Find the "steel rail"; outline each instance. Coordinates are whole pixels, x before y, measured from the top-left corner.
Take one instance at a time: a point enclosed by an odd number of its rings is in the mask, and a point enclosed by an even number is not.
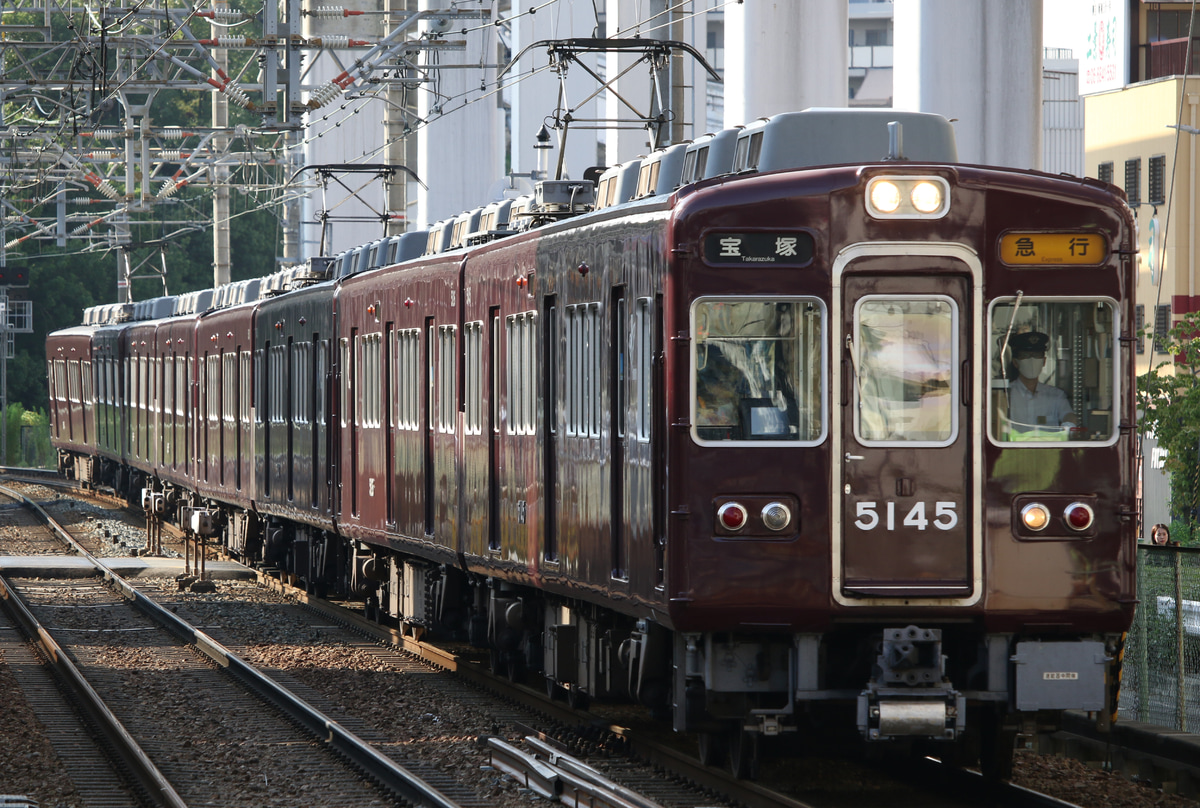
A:
[[[157,805],[167,808],[188,808],[186,804],[167,779],[112,712],[52,636],[37,620],[6,578],[0,575],[0,597],[10,614],[28,636],[39,643],[50,666],[59,677],[93,725],[107,741],[107,748],[114,752],[132,776],[137,786]]]
[[[58,522],[36,503],[17,492],[0,485],[0,493],[26,503],[52,531],[75,547],[124,597],[161,625],[198,650],[248,688],[309,731],[312,736],[378,781],[382,786],[415,805],[431,808],[461,808],[458,804],[419,777],[384,755],[346,728],[256,669],[201,630],[192,626],[139,591],[112,569],[78,545]]]

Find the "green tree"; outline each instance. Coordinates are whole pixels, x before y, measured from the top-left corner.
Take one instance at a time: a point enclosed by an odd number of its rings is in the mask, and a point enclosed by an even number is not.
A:
[[[1200,313],[1190,313],[1174,326],[1165,337],[1159,340],[1173,360],[1159,364],[1138,379],[1138,403],[1142,414],[1140,424],[1142,434],[1154,434],[1160,446],[1168,451],[1165,470],[1171,474],[1171,512],[1173,520],[1171,538],[1185,544],[1200,544],[1200,377]]]

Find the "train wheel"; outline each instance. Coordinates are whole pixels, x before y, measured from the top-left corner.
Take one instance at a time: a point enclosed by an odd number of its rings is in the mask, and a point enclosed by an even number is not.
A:
[[[758,733],[747,732],[739,728],[730,733],[729,762],[731,772],[735,778],[751,780],[757,777],[759,758],[759,737]]]
[[[552,700],[561,698],[563,694],[562,690],[552,676],[544,676],[545,688],[546,696]]]
[[[587,710],[590,705],[590,698],[588,694],[574,685],[569,685],[567,688],[567,700],[568,704],[572,709],[579,710]]]
[[[709,731],[699,732],[698,739],[698,750],[700,762],[704,765],[711,766],[719,766],[724,763],[728,749],[727,734],[723,732]]]
[[[520,684],[524,682],[527,668],[524,655],[518,652],[508,652],[505,656],[505,676],[512,682],[516,684]]]

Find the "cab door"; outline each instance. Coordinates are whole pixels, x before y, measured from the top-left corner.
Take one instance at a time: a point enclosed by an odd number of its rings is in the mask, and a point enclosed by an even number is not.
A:
[[[981,558],[974,503],[980,485],[974,462],[979,450],[971,401],[979,396],[971,373],[979,323],[971,270],[960,261],[943,256],[900,255],[865,258],[847,265],[842,276],[841,324],[841,416],[834,435],[841,442],[834,465],[841,468],[835,509],[840,511],[840,535],[834,535],[835,597],[847,605],[878,603],[880,599],[968,601],[978,596]]]

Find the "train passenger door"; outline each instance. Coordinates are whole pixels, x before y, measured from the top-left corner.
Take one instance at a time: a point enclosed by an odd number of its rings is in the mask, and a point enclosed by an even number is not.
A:
[[[969,269],[961,260],[945,255],[894,254],[861,259],[848,265],[842,275],[840,393],[840,416],[835,423],[835,479],[841,530],[834,543],[835,598],[849,606],[881,598],[970,600],[979,595],[981,547],[973,503],[980,483],[972,462],[979,449],[970,401],[979,394],[972,377],[980,321]]]

